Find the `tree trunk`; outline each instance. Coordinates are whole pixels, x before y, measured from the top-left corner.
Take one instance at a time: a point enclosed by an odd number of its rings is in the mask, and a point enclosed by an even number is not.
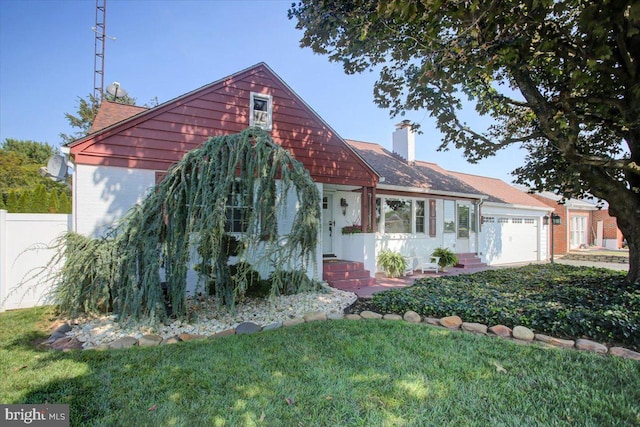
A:
[[[627,275],[627,279],[632,282],[640,281],[640,203],[639,203],[635,210],[636,214],[633,216],[627,217],[623,215],[617,215],[616,212],[619,209],[610,209],[610,210],[617,220],[618,226],[626,239],[629,250],[629,270]]]

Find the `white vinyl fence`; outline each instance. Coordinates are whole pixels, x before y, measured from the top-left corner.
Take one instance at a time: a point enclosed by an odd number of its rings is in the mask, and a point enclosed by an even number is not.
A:
[[[50,247],[60,235],[71,229],[71,215],[63,214],[10,214],[4,210],[0,210],[0,312],[7,310],[31,307],[48,303],[46,296],[52,285],[41,280],[45,276],[34,277],[35,274],[48,264],[54,253]]]

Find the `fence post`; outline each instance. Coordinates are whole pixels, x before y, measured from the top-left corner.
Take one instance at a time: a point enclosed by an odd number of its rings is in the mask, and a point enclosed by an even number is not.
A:
[[[4,303],[7,296],[8,276],[7,244],[7,228],[6,224],[7,214],[7,210],[0,210],[0,312],[5,312]]]

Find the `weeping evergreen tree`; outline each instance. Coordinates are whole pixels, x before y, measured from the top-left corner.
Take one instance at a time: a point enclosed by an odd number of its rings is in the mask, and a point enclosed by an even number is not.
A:
[[[65,295],[78,295],[68,290],[76,283],[85,283],[85,289],[94,289],[86,284],[101,276],[101,283],[108,283],[113,309],[121,320],[161,320],[167,317],[160,270],[164,270],[168,298],[175,316],[182,317],[186,315],[187,272],[191,264],[198,263],[200,273],[211,276],[218,302],[231,308],[246,289],[250,268],[238,268],[232,280],[229,267],[230,245],[234,246],[238,265],[251,265],[255,270],[271,272],[273,293],[292,285],[283,281],[315,265],[320,215],[320,193],[305,168],[285,150],[273,142],[269,135],[259,128],[249,128],[238,134],[210,138],[204,145],[185,154],[181,161],[172,167],[163,181],[153,189],[143,202],[132,209],[109,231],[107,240],[110,249],[101,249],[101,272],[95,272],[94,256],[69,256],[69,246],[65,259],[69,260],[59,273],[58,302],[68,309],[74,305],[64,301]],[[234,211],[234,221],[241,225],[242,233],[230,233],[228,218],[230,206],[246,207]],[[277,223],[288,216],[292,216],[291,229],[284,234],[278,232]],[[87,299],[104,301],[104,288],[88,291]],[[294,212],[287,212],[288,200],[296,194],[297,207]],[[90,292],[96,292],[103,298],[91,297]],[[91,272],[92,277],[83,277],[84,271]],[[111,261],[105,262],[105,254],[109,254]],[[87,249],[87,244],[83,243],[77,247]]]

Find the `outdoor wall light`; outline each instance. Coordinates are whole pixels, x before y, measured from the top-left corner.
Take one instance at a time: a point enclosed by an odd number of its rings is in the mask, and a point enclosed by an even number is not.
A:
[[[346,199],[345,198],[341,198],[340,201],[340,205],[342,209],[342,212],[343,216],[346,216],[347,207],[349,206]]]

